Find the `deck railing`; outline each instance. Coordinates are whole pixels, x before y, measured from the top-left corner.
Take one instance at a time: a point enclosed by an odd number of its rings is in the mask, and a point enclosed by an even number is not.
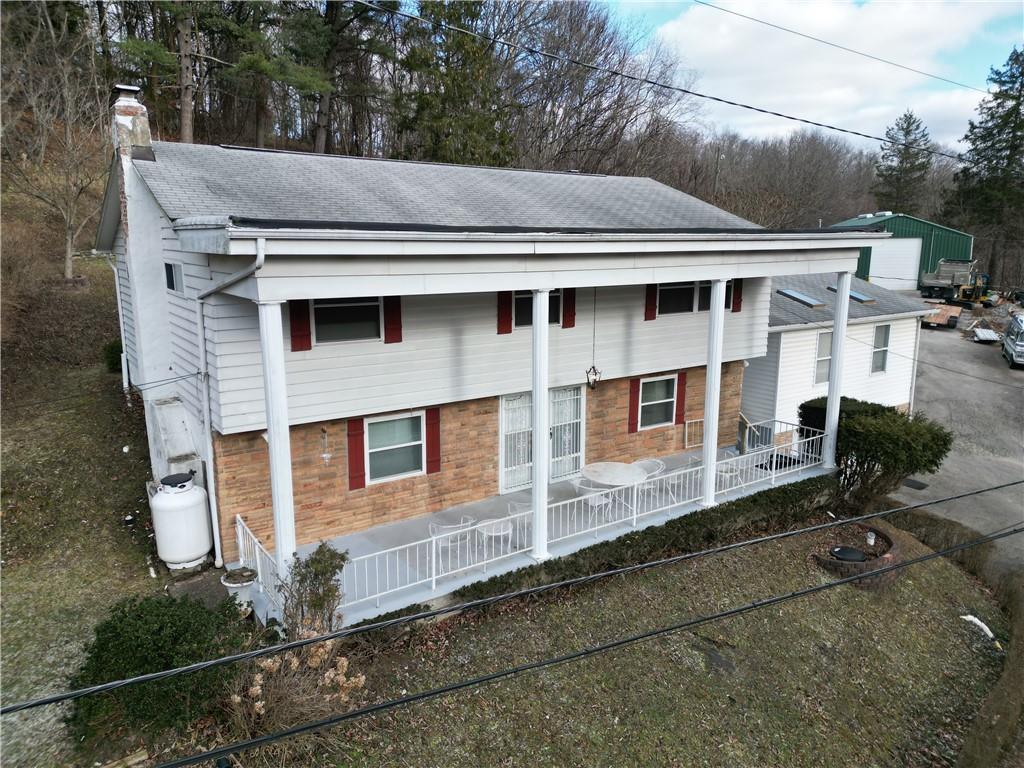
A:
[[[484,574],[491,564],[532,551],[533,514],[528,504],[519,504],[505,517],[478,522],[384,550],[352,558],[342,570],[345,607],[373,600],[378,606],[383,596],[424,584],[436,589],[439,580],[477,569]],[[633,485],[597,490],[548,505],[548,542],[555,543],[618,526],[635,526],[646,517],[701,500],[703,490],[704,466],[697,464],[666,472]],[[716,498],[756,484],[775,485],[778,479],[822,464],[824,432],[784,422],[765,422],[749,426],[746,437],[747,452],[717,460],[715,484]],[[255,569],[261,590],[279,607],[278,575],[275,561],[240,517],[235,521],[242,564]]]
[[[236,515],[236,538],[239,551],[240,566],[252,569],[256,574],[256,583],[260,592],[264,593],[272,604],[279,608],[281,607],[281,595],[279,589],[280,581],[276,561],[246,524],[240,515]]]

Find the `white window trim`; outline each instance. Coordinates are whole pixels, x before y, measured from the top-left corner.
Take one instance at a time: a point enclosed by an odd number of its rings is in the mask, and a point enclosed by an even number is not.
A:
[[[829,365],[828,370],[830,376],[832,355],[831,352],[831,341],[829,345],[829,354],[825,357],[818,357],[818,351],[820,344],[820,339],[823,334],[831,334],[833,330],[822,330],[817,332],[815,339],[815,349],[814,364],[811,374],[814,387],[827,386],[828,382],[828,375],[824,381],[819,382],[817,379],[817,371],[818,363],[823,360],[829,360]]]
[[[364,418],[364,463],[367,485],[384,483],[411,477],[426,475],[427,449],[427,439],[425,417],[425,410],[416,411]],[[378,452],[417,444],[417,442],[421,443],[421,470],[374,479],[371,477],[370,456],[371,452]],[[387,446],[386,448],[370,449],[370,424],[409,418],[419,417],[421,424],[421,440]]]
[[[710,307],[703,310],[699,309],[700,295],[700,287],[705,286],[713,286],[714,280],[701,280],[699,281],[680,281],[669,283],[658,283],[656,306],[656,317],[663,316],[697,314],[710,312]],[[661,308],[661,294],[664,287],[669,287],[670,290],[684,287],[688,284],[694,286],[693,305],[692,310],[686,311],[662,313]],[[725,306],[731,311],[732,301],[733,280],[726,280]]]
[[[638,432],[653,429],[657,429],[675,425],[675,418],[676,402],[678,395],[678,374],[662,376],[641,378],[640,383],[638,396],[639,400],[638,404],[637,423]],[[643,388],[645,383],[656,382],[670,379],[673,383],[673,395],[671,399],[658,400],[644,403],[643,398]],[[644,426],[643,425],[642,411],[645,405],[651,405],[660,404],[667,402],[672,402],[670,421]]]
[[[869,362],[869,376],[884,376],[888,371],[889,356],[892,342],[892,323],[881,323],[872,326],[872,345],[871,354]],[[885,347],[875,347],[875,336],[876,330],[881,327],[889,327],[887,343]],[[885,359],[885,367],[878,371],[874,370],[874,359],[875,353],[885,350],[886,354]]]
[[[308,299],[310,318],[311,334],[312,346],[327,346],[344,345],[358,343],[364,343],[383,342],[384,334],[384,325],[383,296],[376,297],[378,305],[378,320],[379,333],[377,337],[368,337],[359,339],[355,339],[331,341],[318,341],[316,334],[316,320],[314,299]],[[319,300],[326,301],[324,298]]]
[[[165,280],[165,290],[169,293],[176,296],[185,296],[183,264],[180,262],[165,260],[165,272],[164,276]],[[166,286],[166,264],[172,267],[173,278],[176,288],[171,288]]]
[[[525,298],[520,294],[529,293],[531,300],[535,295],[531,289],[526,291],[513,291],[512,314],[512,323],[513,331],[528,329],[532,328],[532,308],[531,311],[531,323],[528,325],[521,325],[516,322],[516,298]],[[561,293],[561,289],[551,289],[548,296],[557,294],[559,297],[559,309],[558,316],[554,317],[549,314],[549,326],[556,325],[561,326],[564,309],[563,303],[564,297]]]

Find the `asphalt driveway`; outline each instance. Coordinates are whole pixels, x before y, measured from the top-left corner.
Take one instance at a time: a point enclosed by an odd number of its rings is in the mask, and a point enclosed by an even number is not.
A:
[[[922,328],[914,408],[952,429],[955,435],[953,449],[937,473],[916,478],[929,485],[921,490],[902,487],[893,495],[907,504],[1024,478],[1024,369],[1010,370],[997,345],[981,345],[965,339],[959,330]],[[1024,487],[1017,487],[928,508],[934,515],[956,521],[981,534],[1024,520]],[[1013,536],[998,541],[991,566],[1001,570],[1024,574],[1024,536]],[[960,322],[961,329],[970,324],[970,314],[965,311]],[[977,378],[972,378],[942,368],[952,369]]]

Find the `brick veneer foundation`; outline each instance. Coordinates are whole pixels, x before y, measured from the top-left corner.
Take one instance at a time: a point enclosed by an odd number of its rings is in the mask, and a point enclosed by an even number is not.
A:
[[[346,421],[342,419],[295,426],[291,430],[292,467],[297,544],[307,544],[498,495],[500,398],[493,397],[440,406],[441,446],[441,470],[436,473],[369,485],[362,489],[349,490]],[[260,431],[237,434],[213,436],[217,493],[224,558],[228,563],[238,558],[234,522],[237,513],[271,551],[274,541],[267,444]],[[595,390],[587,390],[586,461],[630,461],[685,451],[684,425],[628,432],[629,378],[602,381]],[[742,361],[723,365],[719,445],[732,445],[736,439],[742,384]],[[685,420],[702,419],[705,375],[703,367],[687,370]],[[330,461],[323,462],[322,430],[326,428]]]

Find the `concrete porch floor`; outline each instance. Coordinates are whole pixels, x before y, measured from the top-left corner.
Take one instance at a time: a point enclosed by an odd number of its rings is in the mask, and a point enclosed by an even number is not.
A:
[[[354,557],[376,553],[429,538],[429,523],[454,524],[466,515],[478,522],[509,516],[511,502],[530,503],[530,489],[494,497],[327,540],[329,545]],[[363,600],[344,608],[344,623],[349,625],[415,604],[437,600],[468,584],[531,565],[536,562],[528,551],[508,555],[499,560],[438,578],[434,589],[428,581],[371,599]],[[612,540],[630,531],[661,524],[701,509],[700,503],[691,502],[677,505],[641,517],[634,522],[627,520],[551,543],[549,547],[551,557],[561,557],[598,542]],[[765,479],[742,488],[717,494],[716,501],[721,503],[771,488],[771,479],[766,475]],[[818,465],[795,469],[776,479],[776,486],[828,473]],[[667,472],[693,465],[692,458],[701,456],[699,449],[662,457]],[[563,501],[578,496],[569,481],[561,481],[550,485],[549,502]],[[241,597],[252,600],[258,615],[265,616],[272,611],[261,593]],[[298,554],[303,557],[319,545],[315,543],[298,547]],[[734,454],[734,449],[726,449],[721,455]]]

